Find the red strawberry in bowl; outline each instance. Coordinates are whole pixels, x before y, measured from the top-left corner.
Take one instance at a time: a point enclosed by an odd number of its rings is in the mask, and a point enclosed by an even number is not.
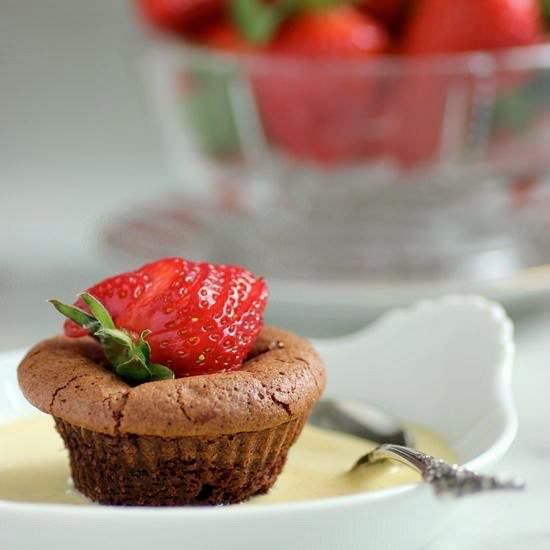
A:
[[[490,50],[536,44],[544,38],[541,10],[536,0],[420,0],[413,12],[404,34],[402,48],[404,54],[426,54],[460,52],[479,50]]]
[[[352,7],[348,6],[340,6],[323,10],[304,12],[291,19],[283,25],[277,37],[273,42],[272,49],[273,53],[316,59],[360,59],[384,52],[388,45],[388,37],[383,27],[372,18],[364,15]]]
[[[428,55],[478,51],[496,51],[503,48],[533,45],[542,41],[544,36],[541,14],[537,0],[420,0],[412,11],[401,41],[401,52],[406,54],[411,65],[387,103],[384,110],[395,119],[394,132],[389,141],[388,152],[396,157],[406,166],[429,165],[447,150],[456,151],[460,145],[451,141],[461,138],[456,133],[457,120],[453,117],[459,110],[463,118],[469,115],[478,92],[479,78],[466,63],[461,70],[451,70],[452,59],[448,59],[446,68],[434,69],[437,59],[430,59]],[[526,73],[521,71],[503,71],[491,82],[488,75],[484,76],[483,85],[485,90],[493,88],[496,92],[522,82]]]
[[[152,365],[155,374],[156,365],[166,367],[177,377],[239,369],[263,326],[263,313],[267,299],[267,288],[264,281],[242,267],[188,261],[182,258],[167,258],[146,265],[135,271],[108,278],[89,289],[73,307],[54,301],[54,305],[72,320],[66,322],[65,329],[66,336],[77,337],[90,333],[99,339],[114,359],[115,367],[122,365],[121,372],[123,376],[136,374],[137,378],[143,377],[132,369],[136,364],[143,373]]]
[[[303,159],[329,165],[356,160],[372,153],[377,141],[376,130],[369,124],[376,111],[376,80],[371,74],[354,71],[346,62],[365,62],[388,49],[389,37],[383,27],[371,17],[350,6],[339,6],[322,10],[303,12],[285,22],[268,50],[269,54],[279,59],[279,64],[272,74],[257,79],[256,86],[258,101],[266,133],[270,140],[288,154]]]

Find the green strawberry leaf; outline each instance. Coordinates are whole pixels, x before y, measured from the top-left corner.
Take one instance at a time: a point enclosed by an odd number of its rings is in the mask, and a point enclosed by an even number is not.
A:
[[[150,369],[145,364],[138,360],[132,359],[115,367],[115,372],[116,374],[127,382],[133,384],[138,384],[151,381],[152,377]]]
[[[102,303],[89,293],[83,293],[79,296],[88,306],[92,314],[99,322],[104,328],[111,329],[115,329],[115,325],[109,313]]]
[[[128,334],[120,330],[116,329],[104,328],[100,328],[99,330],[95,331],[94,335],[100,339],[110,340],[115,343],[116,343],[122,348],[132,349],[134,347],[134,343]]]
[[[184,122],[190,124],[198,135],[201,147],[206,153],[219,157],[229,157],[240,154],[240,142],[231,95],[231,88],[234,82],[231,74],[207,67],[200,66],[200,62],[195,62],[191,68],[189,75],[192,82],[191,89],[183,95],[183,113]]]
[[[493,117],[497,124],[504,129],[508,129],[516,133],[521,133],[527,129],[532,118],[533,112],[533,108],[529,103],[524,101],[520,97],[508,96],[497,99],[494,108]]]
[[[274,35],[280,25],[285,18],[284,10],[281,3],[267,4],[259,0],[234,0],[231,4],[231,14],[236,25],[246,39],[255,44],[265,44],[269,42]]]
[[[79,308],[71,305],[65,304],[55,299],[50,299],[49,302],[63,315],[88,331],[94,331],[101,327],[96,318],[90,315]]]
[[[150,363],[148,366],[151,373],[151,380],[159,380],[174,379],[175,377],[173,371],[167,367],[163,365],[155,363]]]
[[[138,344],[138,348],[142,356],[144,363],[149,364],[150,360],[151,349],[149,343],[144,339],[152,332],[149,330],[144,330],[141,334]]]
[[[114,367],[129,360],[135,354],[133,342],[129,335],[122,331],[115,329],[100,328],[91,335],[93,336],[102,344],[103,350],[110,364]]]
[[[507,131],[517,134],[526,133],[536,121],[547,114],[550,107],[550,76],[544,71],[530,73],[530,78],[511,89],[499,95],[495,101],[492,114],[492,124],[493,132]]]

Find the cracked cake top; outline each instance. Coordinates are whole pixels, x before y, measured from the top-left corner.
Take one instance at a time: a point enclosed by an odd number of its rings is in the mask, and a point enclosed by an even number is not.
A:
[[[18,369],[19,383],[27,399],[39,409],[80,427],[111,435],[126,433],[167,437],[213,435],[252,431],[274,427],[286,422],[294,416],[304,414],[320,396],[325,384],[325,374],[320,358],[307,340],[277,328],[267,326],[262,329],[240,370],[229,372],[220,372],[146,383],[132,387],[105,367],[106,360],[99,343],[88,337],[75,339],[59,336],[43,341],[30,350]]]

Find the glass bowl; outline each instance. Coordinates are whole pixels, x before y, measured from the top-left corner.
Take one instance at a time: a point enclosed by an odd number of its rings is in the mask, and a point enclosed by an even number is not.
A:
[[[158,41],[145,58],[147,80],[176,173],[188,194],[222,196],[232,213],[231,224],[224,228],[222,219],[216,220],[216,234],[225,257],[277,278],[332,281],[411,282],[436,280],[484,281],[512,275],[521,269],[547,263],[550,256],[547,177],[550,165],[550,45],[498,51],[411,58],[383,56],[364,61],[332,60],[303,60],[257,54],[227,54],[185,44]]]

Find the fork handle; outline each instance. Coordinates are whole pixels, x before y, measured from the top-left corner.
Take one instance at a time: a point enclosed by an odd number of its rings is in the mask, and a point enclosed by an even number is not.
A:
[[[502,479],[495,476],[483,475],[457,465],[452,465],[442,460],[412,448],[393,444],[382,444],[359,459],[354,466],[353,469],[359,466],[389,459],[405,465],[420,473],[424,481],[431,484],[438,496],[448,495],[457,497],[486,491],[506,489],[521,490],[526,486],[522,481],[510,479]]]

